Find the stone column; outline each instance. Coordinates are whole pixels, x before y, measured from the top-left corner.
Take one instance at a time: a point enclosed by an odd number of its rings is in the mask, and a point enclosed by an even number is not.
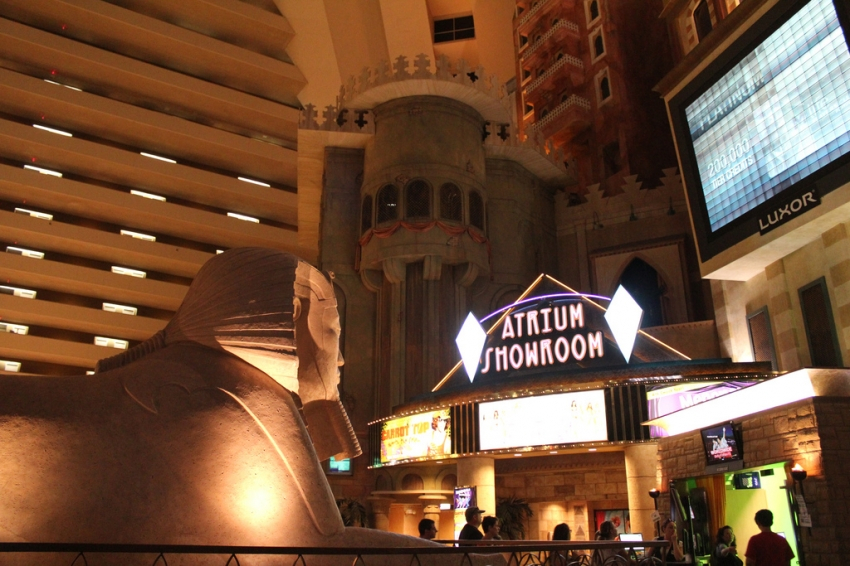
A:
[[[477,506],[485,511],[485,515],[495,515],[496,509],[494,459],[485,457],[471,457],[457,459],[457,478],[458,486],[477,486]]]
[[[426,494],[418,497],[422,502],[424,506],[424,518],[433,520],[439,530],[441,513],[439,505],[441,501],[446,501],[446,496],[434,494]],[[438,534],[438,538],[441,538]]]
[[[368,498],[369,503],[370,501],[373,517],[373,527],[378,530],[385,531],[389,531],[389,512],[393,499],[384,497],[373,497]]]
[[[656,536],[655,524],[651,521],[651,516],[655,509],[655,505],[649,494],[650,489],[659,489],[657,474],[657,444],[634,444],[625,446],[625,463],[631,526],[632,532],[642,533],[645,539],[650,539]]]

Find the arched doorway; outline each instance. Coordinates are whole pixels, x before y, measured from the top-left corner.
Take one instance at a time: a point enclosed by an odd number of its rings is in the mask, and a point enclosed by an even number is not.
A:
[[[665,325],[663,298],[666,292],[666,286],[658,272],[651,265],[639,258],[634,258],[625,269],[621,275],[619,284],[623,286],[641,307],[644,311],[641,328]]]

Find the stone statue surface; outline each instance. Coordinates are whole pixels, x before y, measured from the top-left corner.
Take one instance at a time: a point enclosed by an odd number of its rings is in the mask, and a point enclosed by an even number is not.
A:
[[[0,541],[275,546],[421,546],[433,544],[403,535],[344,527],[319,460],[330,456],[349,457],[360,455],[360,448],[339,398],[339,320],[332,282],[321,272],[290,254],[262,248],[241,248],[217,256],[202,267],[172,321],[156,336],[128,351],[100,361],[95,374],[73,377],[0,375]],[[128,557],[90,556],[87,564],[133,564]],[[17,555],[14,564],[47,564],[46,557]],[[308,560],[307,564],[351,563],[351,556]],[[201,564],[188,557],[169,557],[168,564]],[[241,564],[265,564],[264,559],[242,556]],[[396,556],[393,561],[406,564],[410,558]],[[297,393],[302,406],[300,413],[292,394]],[[70,564],[67,554],[55,563]],[[368,562],[389,563],[392,557]],[[138,563],[151,564],[150,555]]]

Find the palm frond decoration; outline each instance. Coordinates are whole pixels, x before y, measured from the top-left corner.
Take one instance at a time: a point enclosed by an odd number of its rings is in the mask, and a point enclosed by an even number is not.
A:
[[[496,507],[496,516],[499,520],[501,525],[501,535],[511,540],[520,540],[525,538],[527,522],[534,514],[528,503],[525,499],[514,497],[498,499]]]
[[[354,526],[359,527],[368,527],[368,516],[366,508],[359,500],[352,498],[342,498],[335,501],[337,505],[343,522],[346,527]]]

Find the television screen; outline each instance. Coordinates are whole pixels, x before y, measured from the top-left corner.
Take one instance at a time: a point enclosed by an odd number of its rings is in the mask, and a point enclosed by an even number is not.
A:
[[[476,487],[457,487],[454,489],[453,506],[455,510],[464,510],[477,505],[476,491]]]
[[[567,393],[507,399],[479,404],[479,437],[481,450],[503,449],[530,446],[556,445],[582,442],[603,441],[608,440],[604,394],[602,390]]]
[[[346,459],[336,460],[333,456],[328,460],[327,471],[330,474],[350,475],[352,473],[351,466],[351,459]]]
[[[719,425],[701,430],[701,434],[706,453],[708,465],[723,463],[742,459],[742,454],[736,438],[733,425],[730,423]]]
[[[440,458],[451,453],[451,426],[450,409],[446,408],[434,411],[390,419],[383,422],[381,426],[380,459],[381,464],[393,463],[404,460],[415,459]]]
[[[819,197],[838,186],[814,185],[825,174],[850,162],[850,60],[848,47],[832,0],[783,0],[669,103],[703,262],[754,232],[766,232],[820,203]]]
[[[736,489],[759,489],[761,488],[759,472],[746,472],[742,473],[734,474],[733,479],[733,483]]]

